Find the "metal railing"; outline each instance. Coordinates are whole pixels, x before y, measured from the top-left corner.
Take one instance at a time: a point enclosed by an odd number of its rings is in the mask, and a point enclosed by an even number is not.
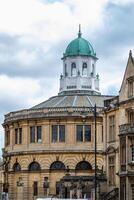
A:
[[[102,197],[101,196],[101,200],[119,200],[119,189],[117,188],[115,188],[109,192]]]

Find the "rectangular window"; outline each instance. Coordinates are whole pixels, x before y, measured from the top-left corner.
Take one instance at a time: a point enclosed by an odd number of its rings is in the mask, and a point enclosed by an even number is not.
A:
[[[22,144],[22,128],[16,128],[15,131],[15,144]]]
[[[131,184],[132,197],[132,200],[134,200],[134,184]]]
[[[30,143],[35,143],[35,126],[31,126],[33,127],[30,127]]]
[[[77,125],[77,141],[78,141],[82,142],[83,140],[83,125]]]
[[[58,138],[58,126],[56,125],[52,125],[52,141],[53,143],[57,142]]]
[[[129,79],[131,80],[128,80],[128,97],[133,97],[133,79]]]
[[[65,142],[65,125],[52,125],[52,141],[53,143],[58,142]]]
[[[132,144],[131,149],[131,157],[133,163],[134,161],[134,144]]]
[[[39,144],[42,140],[42,127],[41,126],[37,126],[37,141]]]
[[[38,196],[38,183],[39,182],[35,181],[33,183],[33,196]]]
[[[19,144],[22,144],[22,128],[19,128]]]
[[[18,144],[18,128],[16,128],[15,131],[15,144]]]
[[[126,171],[126,138],[120,138],[120,159],[121,171]]]
[[[110,156],[112,157],[109,157],[109,185],[115,185],[115,160],[114,156]]]
[[[116,140],[115,139],[115,116],[113,115],[114,116],[110,116],[109,119],[109,142]]]
[[[6,140],[6,146],[10,145],[10,131],[8,129],[5,134],[6,134],[6,138],[5,136]]]
[[[38,143],[42,142],[42,127],[40,126],[31,126],[30,129],[30,143]]]
[[[59,125],[59,142],[65,142],[65,126],[63,125]]]
[[[122,200],[126,200],[126,178],[124,177],[120,177],[120,199]]]
[[[90,142],[91,140],[91,126],[89,125],[77,125],[76,128],[76,138],[78,142]]]
[[[128,123],[133,125],[134,123],[134,111],[133,110],[129,110],[131,111],[128,111]]]
[[[103,141],[103,125],[102,127],[102,143]]]
[[[85,131],[84,129],[85,133],[85,141],[87,142],[91,141],[91,126],[87,125],[85,125]]]

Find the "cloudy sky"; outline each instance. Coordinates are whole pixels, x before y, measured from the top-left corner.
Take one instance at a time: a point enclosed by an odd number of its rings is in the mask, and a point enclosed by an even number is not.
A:
[[[0,122],[2,123],[4,119],[4,114],[16,110],[24,108],[28,108],[58,93],[59,85],[59,77],[62,71],[62,64],[61,57],[69,42],[77,36],[78,30],[78,24],[81,24],[83,37],[90,41],[96,52],[99,59],[97,65],[97,69],[101,80],[100,84],[102,94],[118,94],[127,61],[129,49],[133,50],[134,40],[134,0],[11,0],[0,0]],[[3,146],[3,130],[1,125],[0,130],[1,135],[0,146]]]

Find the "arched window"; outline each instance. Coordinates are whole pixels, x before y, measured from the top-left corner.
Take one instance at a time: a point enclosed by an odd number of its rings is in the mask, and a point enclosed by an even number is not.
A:
[[[93,62],[92,67],[92,72],[94,75],[95,66]]]
[[[19,163],[15,163],[13,167],[13,171],[16,172],[21,171],[21,167]]]
[[[60,161],[56,161],[52,163],[50,167],[50,170],[65,170],[65,166],[64,163],[63,163]]]
[[[83,63],[82,70],[82,75],[87,76],[87,63]]]
[[[73,63],[71,65],[71,74],[72,76],[76,76],[76,65],[77,64]]]
[[[41,170],[41,168],[38,162],[34,162],[30,163],[30,164],[28,168],[29,171],[37,171]]]
[[[64,67],[66,68],[64,68],[65,76],[69,75],[67,73],[67,65],[66,63]]]
[[[91,164],[86,161],[82,161],[77,164],[75,169],[78,170],[91,170],[92,168]]]

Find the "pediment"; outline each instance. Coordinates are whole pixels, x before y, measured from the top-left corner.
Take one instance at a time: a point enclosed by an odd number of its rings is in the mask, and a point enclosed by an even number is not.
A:
[[[123,79],[119,94],[119,102],[125,101],[129,99],[128,94],[128,81],[130,80],[134,81],[134,58],[132,56],[132,52],[130,51],[128,60],[126,68]]]

